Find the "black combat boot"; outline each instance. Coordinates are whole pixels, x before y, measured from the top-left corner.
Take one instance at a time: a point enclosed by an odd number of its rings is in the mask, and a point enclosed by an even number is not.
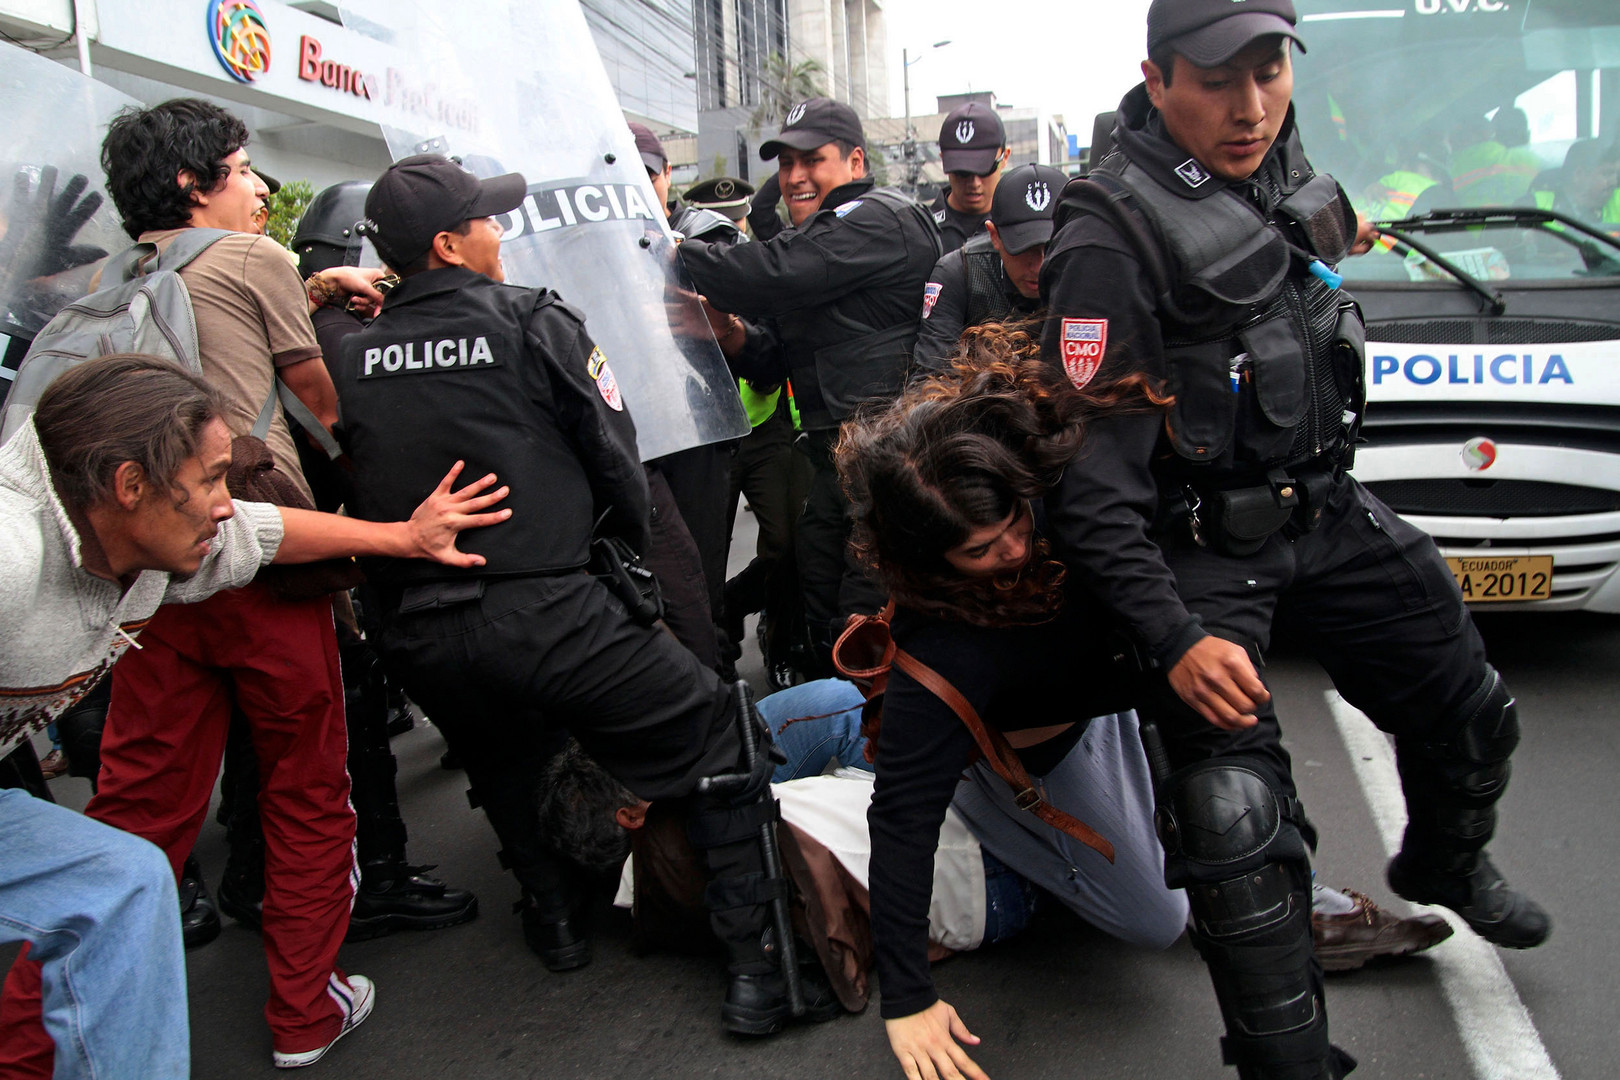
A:
[[[738,949],[727,943],[732,972],[722,1010],[722,1021],[727,1031],[738,1036],[759,1037],[774,1034],[794,1020],[786,978],[777,962],[779,958],[774,939],[774,929],[767,929],[757,941],[740,943],[743,947]],[[818,1023],[834,1019],[843,1009],[808,945],[799,941],[798,979],[805,1012],[797,1019]],[[765,970],[738,972],[737,967]]]
[[[404,930],[422,931],[446,928],[471,921],[478,915],[477,897],[469,891],[451,888],[427,873],[433,866],[412,866],[399,859],[388,858],[365,863],[362,868],[362,883],[356,896],[346,941],[363,941]]]
[[[220,934],[222,925],[219,910],[207,891],[197,859],[192,855],[185,860],[178,888],[184,948],[189,949],[197,948],[214,940]]]
[[[559,973],[584,967],[591,961],[591,949],[588,934],[588,921],[583,909],[575,909],[564,903],[559,906],[555,899],[544,903],[526,890],[515,908],[521,916],[524,936],[527,945],[542,961],[548,970]]]
[[[1510,887],[1484,851],[1496,829],[1496,806],[1510,781],[1512,753],[1521,737],[1515,703],[1495,669],[1488,669],[1479,687],[1459,708],[1436,723],[1433,738],[1397,737],[1396,755],[1409,813],[1401,851],[1388,866],[1387,879],[1394,892],[1412,902],[1443,905],[1455,911],[1485,940],[1510,949],[1538,947],[1550,934],[1551,918],[1534,900]]]

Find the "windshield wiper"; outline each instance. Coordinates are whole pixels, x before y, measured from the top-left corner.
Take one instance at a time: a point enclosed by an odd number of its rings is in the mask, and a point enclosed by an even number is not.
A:
[[[1523,206],[1488,206],[1490,207],[1437,209],[1419,216],[1388,223],[1401,229],[1429,232],[1454,232],[1489,227],[1534,228],[1552,235],[1579,251],[1587,272],[1620,270],[1620,240],[1580,219],[1559,211]],[[1386,223],[1376,223],[1382,230]]]
[[[1374,222],[1375,227],[1384,235],[1393,238],[1400,245],[1416,251],[1429,261],[1450,275],[1465,287],[1482,298],[1493,315],[1502,315],[1506,309],[1506,302],[1500,292],[1490,289],[1425,243],[1417,240],[1396,225],[1409,227],[1414,223],[1422,224],[1436,215],[1430,214],[1416,219],[1404,219],[1400,222]],[[1443,214],[1451,211],[1439,211]]]

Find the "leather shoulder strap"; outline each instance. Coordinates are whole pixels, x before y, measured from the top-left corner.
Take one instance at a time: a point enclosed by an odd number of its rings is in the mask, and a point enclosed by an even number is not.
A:
[[[1017,754],[999,730],[986,727],[971,704],[948,680],[904,650],[895,648],[892,663],[931,692],[953,710],[973,736],[980,750],[993,769],[1013,790],[1015,804],[1095,850],[1113,864],[1115,856],[1113,845],[1083,822],[1046,802],[1038,792]]]

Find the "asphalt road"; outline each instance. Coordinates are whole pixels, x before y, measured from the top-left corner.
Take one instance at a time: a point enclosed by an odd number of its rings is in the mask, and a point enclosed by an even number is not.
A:
[[[1620,693],[1620,619],[1577,615],[1481,617],[1493,658],[1519,699],[1525,733],[1493,854],[1510,880],[1531,889],[1556,918],[1553,938],[1539,950],[1515,953],[1448,942],[1430,956],[1329,978],[1329,1005],[1334,1039],[1360,1060],[1359,1080],[1609,1078],[1620,1055],[1612,964],[1620,952],[1620,926],[1608,903],[1620,893],[1620,745],[1612,719]],[[371,1019],[310,1071],[315,1076],[522,1078],[898,1078],[876,1009],[760,1042],[738,1043],[719,1030],[722,968],[711,958],[631,953],[626,915],[602,907],[591,966],[567,975],[551,975],[525,948],[510,906],[517,890],[496,864],[494,836],[463,798],[464,778],[437,766],[443,743],[431,726],[423,724],[394,741],[413,861],[437,863],[444,879],[479,894],[482,916],[464,927],[347,945],[340,962],[378,983],[378,1005]],[[939,990],[985,1042],[973,1055],[995,1080],[1046,1078],[1224,1078],[1216,1044],[1221,1025],[1201,962],[1184,939],[1162,954],[1126,948],[1061,912],[1043,916],[1021,937],[936,967]],[[1324,839],[1316,864],[1320,878],[1397,906],[1382,878],[1385,853],[1353,757],[1332,717],[1324,674],[1306,658],[1280,655],[1269,668],[1303,798]],[[198,1080],[270,1077],[264,962],[256,934],[229,923],[219,940],[188,955],[194,1064]],[[214,881],[224,863],[223,830],[209,821],[196,850]],[[54,781],[61,802],[81,806],[87,794],[83,780]],[[733,569],[750,554],[752,519],[741,514]],[[757,653],[749,652],[742,673],[763,687]],[[1479,967],[1478,954],[1500,957],[1500,968]],[[1538,1037],[1550,1064],[1542,1069],[1533,1045]]]

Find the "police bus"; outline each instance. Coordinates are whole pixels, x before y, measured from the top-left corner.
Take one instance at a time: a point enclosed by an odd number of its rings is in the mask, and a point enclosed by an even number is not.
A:
[[[1436,538],[1469,602],[1510,608],[1620,611],[1620,204],[1620,4],[1617,0],[1296,0],[1309,53],[1297,61],[1295,103],[1305,145],[1317,167],[1333,173],[1368,219],[1393,222],[1375,251],[1340,266],[1366,317],[1368,410],[1354,472],[1378,497]]]

